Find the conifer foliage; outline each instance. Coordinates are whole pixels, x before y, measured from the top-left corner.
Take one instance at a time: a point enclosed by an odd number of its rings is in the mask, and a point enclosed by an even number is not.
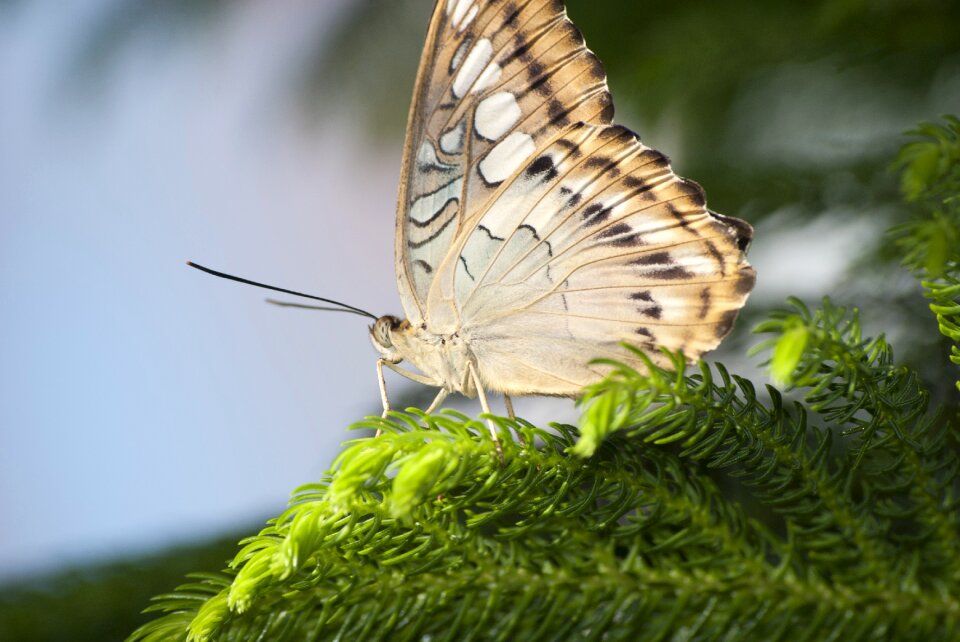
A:
[[[430,416],[413,410],[359,423],[384,434],[350,442],[321,482],[299,488],[287,510],[245,543],[223,572],[199,574],[149,607],[160,616],[131,635],[130,640],[153,642],[164,640],[946,640],[960,638],[960,515],[956,501],[959,421],[955,399],[935,409],[918,375],[897,363],[884,337],[864,338],[857,311],[825,300],[814,310],[792,299],[756,328],[766,338],[759,347],[781,389],[759,387],[718,364],[687,366],[682,355],[669,355],[674,368],[662,369],[648,360],[642,372],[611,361],[611,376],[584,392],[581,426],[554,425],[548,430],[499,417],[502,463],[483,423],[452,411]],[[960,244],[942,239],[960,239],[960,121],[950,117],[941,125],[924,125],[899,157],[905,199],[914,206],[915,220],[895,230],[908,268],[918,273],[933,304],[931,321],[953,344],[950,359],[960,364]]]

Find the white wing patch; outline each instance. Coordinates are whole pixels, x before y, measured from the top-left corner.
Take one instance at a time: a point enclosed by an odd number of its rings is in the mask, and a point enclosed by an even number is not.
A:
[[[432,222],[437,216],[441,214],[445,205],[451,200],[458,201],[463,185],[463,177],[451,181],[432,193],[422,196],[415,201],[410,209],[409,216],[418,226],[424,226]]]
[[[476,9],[476,0],[450,0],[447,4],[447,11],[448,15],[452,13],[451,20],[451,24],[456,27],[464,26],[460,23],[468,13],[468,9]]]
[[[473,41],[473,38],[468,36],[460,43],[454,53],[449,66],[449,71],[451,74],[458,69],[466,53],[470,47]]]
[[[454,95],[458,98],[464,97],[474,84],[481,77],[485,78],[484,82],[490,82],[490,76],[494,74],[499,75],[500,66],[495,63],[490,63],[493,56],[493,46],[489,39],[485,38],[480,40],[471,48],[454,80],[452,88]],[[496,68],[496,72],[491,71],[491,66]]]
[[[453,9],[453,13],[451,19],[451,24],[460,32],[467,28],[476,16],[478,12],[479,8],[474,0],[459,0]]]
[[[502,182],[514,174],[521,166],[535,151],[535,145],[531,135],[520,132],[513,132],[489,151],[486,156],[479,164],[479,171],[483,179],[489,184],[496,184]]]
[[[495,93],[484,99],[478,104],[475,115],[475,129],[480,136],[488,140],[497,140],[509,131],[520,120],[522,113],[515,96],[510,92],[503,91]]]
[[[445,154],[452,155],[460,154],[463,150],[464,140],[466,133],[466,120],[461,120],[457,125],[443,133],[440,139],[440,148]]]
[[[440,161],[435,148],[429,141],[424,141],[421,146],[417,156],[418,170],[422,172],[429,172],[433,171],[448,172],[456,169],[456,166]]]

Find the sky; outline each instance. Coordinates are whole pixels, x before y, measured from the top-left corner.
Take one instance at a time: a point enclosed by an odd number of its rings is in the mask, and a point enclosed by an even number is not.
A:
[[[187,259],[385,312],[399,311],[392,271],[392,224],[400,149],[388,154],[358,146],[349,121],[331,122],[307,133],[293,122],[281,79],[297,49],[322,35],[345,2],[247,3],[215,26],[171,44],[162,33],[132,38],[96,89],[79,88],[72,65],[85,29],[109,3],[24,3],[7,6],[0,22],[0,281],[0,579],[95,558],[129,554],[247,524],[279,512],[294,486],[316,479],[349,434],[344,428],[379,406],[373,354],[361,317],[289,311],[266,305],[259,291],[207,277],[184,266]]]
[[[265,305],[262,292],[202,275],[184,266],[188,259],[228,272],[348,302],[378,314],[401,313],[393,271],[393,230],[401,145],[370,146],[348,111],[318,117],[315,127],[305,127],[290,87],[303,53],[329,34],[349,0],[240,2],[220,19],[183,32],[174,25],[138,31],[103,68],[84,69],[75,64],[92,27],[113,0],[69,3],[0,2],[0,351],[0,581],[87,561],[132,555],[254,524],[281,512],[292,489],[323,474],[349,433],[346,426],[379,409],[374,353],[361,317],[287,310]],[[844,267],[835,261],[818,261],[800,277],[796,269],[815,246],[829,256],[867,230],[854,221],[849,229],[808,227],[788,244],[778,243],[776,217],[757,233],[751,259],[761,276],[755,298],[823,292]],[[520,401],[518,411],[532,420],[576,417],[570,401]],[[391,390],[411,389],[392,376]]]

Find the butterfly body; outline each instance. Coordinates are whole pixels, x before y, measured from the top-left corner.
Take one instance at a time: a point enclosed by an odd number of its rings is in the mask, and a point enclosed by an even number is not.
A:
[[[429,379],[435,386],[470,397],[476,396],[476,387],[468,369],[468,364],[475,364],[477,360],[470,350],[469,340],[459,331],[442,334],[430,331],[425,323],[415,326],[408,321],[389,316],[379,318],[370,334],[374,345],[387,363],[396,364],[404,361],[413,365]],[[491,386],[485,386],[489,389],[496,389]]]
[[[747,223],[710,212],[700,185],[675,175],[665,155],[644,145],[633,131],[612,123],[613,107],[602,66],[556,0],[438,0],[430,23],[409,117],[398,205],[396,248],[398,286],[407,320],[382,316],[370,331],[383,364],[444,391],[483,396],[484,389],[504,393],[573,396],[606,372],[591,360],[609,356],[642,367],[621,343],[639,344],[657,362],[663,346],[694,359],[715,347],[730,330],[756,279],[744,255],[753,231]],[[424,374],[412,374],[396,366],[405,360]]]

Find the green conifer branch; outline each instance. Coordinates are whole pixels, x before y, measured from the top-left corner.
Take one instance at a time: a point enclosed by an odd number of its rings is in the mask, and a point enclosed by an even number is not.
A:
[[[699,375],[686,377],[683,356],[673,355],[674,372],[658,368],[640,350],[635,353],[646,363],[648,372],[642,374],[625,366],[609,363],[615,368],[611,378],[586,392],[585,402],[605,406],[611,396],[619,401],[616,420],[630,437],[654,444],[681,442],[681,455],[727,471],[743,480],[759,499],[781,515],[799,554],[793,558],[795,564],[809,563],[797,572],[817,571],[824,577],[873,578],[877,581],[893,572],[897,557],[889,542],[884,540],[876,520],[846,493],[849,471],[832,468],[828,456],[833,438],[829,431],[808,427],[805,408],[797,405],[793,414],[786,410],[776,389],[768,389],[772,402],[769,408],[760,403],[750,382],[728,374],[724,367],[715,366],[721,381],[714,385],[712,368],[701,362]],[[596,414],[588,411],[580,427],[585,435],[603,431],[605,423],[596,424]]]
[[[325,478],[297,490],[289,508],[242,546],[226,571],[198,576],[150,606],[160,617],[131,634],[130,641],[193,640],[659,640],[680,636],[687,640],[957,639],[960,634],[960,530],[956,492],[960,420],[955,413],[929,410],[930,396],[914,372],[896,364],[885,338],[863,338],[857,312],[825,302],[814,311],[793,300],[761,325],[775,379],[801,399],[787,404],[772,386],[761,397],[749,381],[701,362],[691,374],[682,355],[668,354],[673,368],[660,368],[638,350],[642,371],[609,360],[610,376],[585,391],[580,429],[558,424],[545,431],[526,422],[495,417],[503,450],[502,463],[483,423],[452,411],[431,417],[415,410],[363,421],[358,427],[382,429],[381,437],[351,441]],[[960,364],[960,201],[960,120],[948,116],[945,125],[923,125],[898,159],[905,198],[916,206],[917,219],[897,230],[906,264],[921,276],[942,333],[953,341],[951,359]],[[753,510],[731,498],[730,487],[747,490],[757,502]]]
[[[946,443],[951,428],[943,418],[928,412],[929,395],[914,372],[893,363],[892,349],[882,337],[862,340],[858,312],[834,306],[828,299],[813,313],[797,299],[790,299],[791,309],[774,311],[755,331],[775,335],[757,347],[762,350],[786,341],[796,341],[798,327],[804,331],[805,351],[797,353],[793,362],[776,366],[785,372],[790,372],[791,388],[804,391],[805,402],[839,432],[856,436],[860,444],[851,451],[850,471],[860,473],[849,480],[867,500],[864,505],[873,513],[877,524],[903,553],[920,555],[918,570],[925,578],[943,576],[955,582],[960,576],[960,550],[956,534],[960,528],[953,488],[959,464],[955,449]],[[925,545],[918,549],[915,544],[922,539]]]
[[[912,205],[914,216],[910,222],[894,228],[893,232],[903,254],[903,263],[921,278],[925,296],[931,300],[930,309],[936,316],[939,331],[953,343],[950,348],[950,361],[960,366],[960,120],[955,116],[943,116],[944,124],[924,123],[909,134],[920,138],[903,146],[893,166],[901,172],[901,191],[906,202]]]
[[[574,456],[577,431],[566,425],[545,432],[525,422],[500,419],[505,464],[501,465],[483,424],[455,413],[429,417],[415,411],[368,419],[362,426],[385,429],[379,438],[354,441],[337,460],[338,467],[320,483],[301,489],[285,513],[245,544],[228,572],[160,599],[157,608],[169,614],[133,634],[132,640],[297,639],[312,630],[322,639],[551,639],[658,639],[665,631],[690,630],[690,639],[776,639],[865,638],[882,634],[909,640],[921,630],[935,637],[955,634],[960,608],[951,592],[957,581],[946,576],[934,584],[921,579],[915,557],[902,552],[852,490],[853,455],[832,456],[831,433],[810,427],[799,404],[789,413],[774,390],[770,406],[762,404],[746,381],[703,365],[698,375],[685,376],[682,358],[675,354],[677,373],[649,364],[644,374],[617,363],[610,377],[589,391],[583,430],[597,445],[590,459]],[[743,480],[763,503],[783,517],[784,536],[748,517],[697,469],[702,462]]]

